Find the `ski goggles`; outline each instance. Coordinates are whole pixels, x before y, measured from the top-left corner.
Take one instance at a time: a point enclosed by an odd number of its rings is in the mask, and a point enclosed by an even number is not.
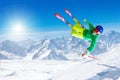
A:
[[[94,33],[99,35],[100,34],[99,30],[95,28],[93,32],[94,32]]]

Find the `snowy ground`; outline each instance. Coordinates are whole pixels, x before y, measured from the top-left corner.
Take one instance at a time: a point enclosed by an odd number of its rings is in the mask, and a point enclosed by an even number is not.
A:
[[[110,51],[99,56],[96,57],[98,57],[102,60],[101,61],[95,60],[87,60],[71,61],[67,61],[49,60],[32,60],[28,61],[22,60],[1,60],[0,63],[0,80],[120,80],[120,60],[119,47],[116,47]]]

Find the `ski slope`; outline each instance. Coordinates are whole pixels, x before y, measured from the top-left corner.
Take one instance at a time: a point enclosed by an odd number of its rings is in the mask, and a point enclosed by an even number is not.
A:
[[[99,57],[101,60],[102,61],[94,60],[90,60],[90,59],[74,61],[70,60],[69,61],[65,60],[32,60],[28,61],[24,60],[1,60],[0,63],[0,80],[120,80],[120,51],[119,53],[120,46],[116,47],[107,52],[95,57]]]

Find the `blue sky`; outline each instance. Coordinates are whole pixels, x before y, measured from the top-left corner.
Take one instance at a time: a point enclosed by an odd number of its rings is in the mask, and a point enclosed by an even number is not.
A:
[[[119,28],[120,22],[120,0],[1,0],[0,3],[0,28],[1,28],[0,32],[3,33],[6,31],[7,32],[9,32],[10,28],[10,22],[16,23],[14,22],[16,21],[20,21],[24,24],[26,28],[29,33],[34,32],[42,32],[57,31],[61,31],[65,30],[70,31],[69,27],[65,24],[59,20],[54,16],[54,13],[58,12],[60,14],[68,21],[73,24],[74,24],[73,20],[67,15],[65,14],[64,9],[65,8],[69,9],[74,16],[87,28],[88,27],[83,21],[84,18],[88,19],[89,21],[93,23],[93,25],[97,25],[98,24],[103,25],[106,31],[113,28]]]

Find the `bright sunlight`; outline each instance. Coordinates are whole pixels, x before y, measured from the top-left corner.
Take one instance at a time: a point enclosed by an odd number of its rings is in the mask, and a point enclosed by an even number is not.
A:
[[[14,22],[12,29],[12,33],[17,34],[21,34],[25,33],[25,29],[23,24],[21,23],[17,23],[19,22],[15,23]]]

